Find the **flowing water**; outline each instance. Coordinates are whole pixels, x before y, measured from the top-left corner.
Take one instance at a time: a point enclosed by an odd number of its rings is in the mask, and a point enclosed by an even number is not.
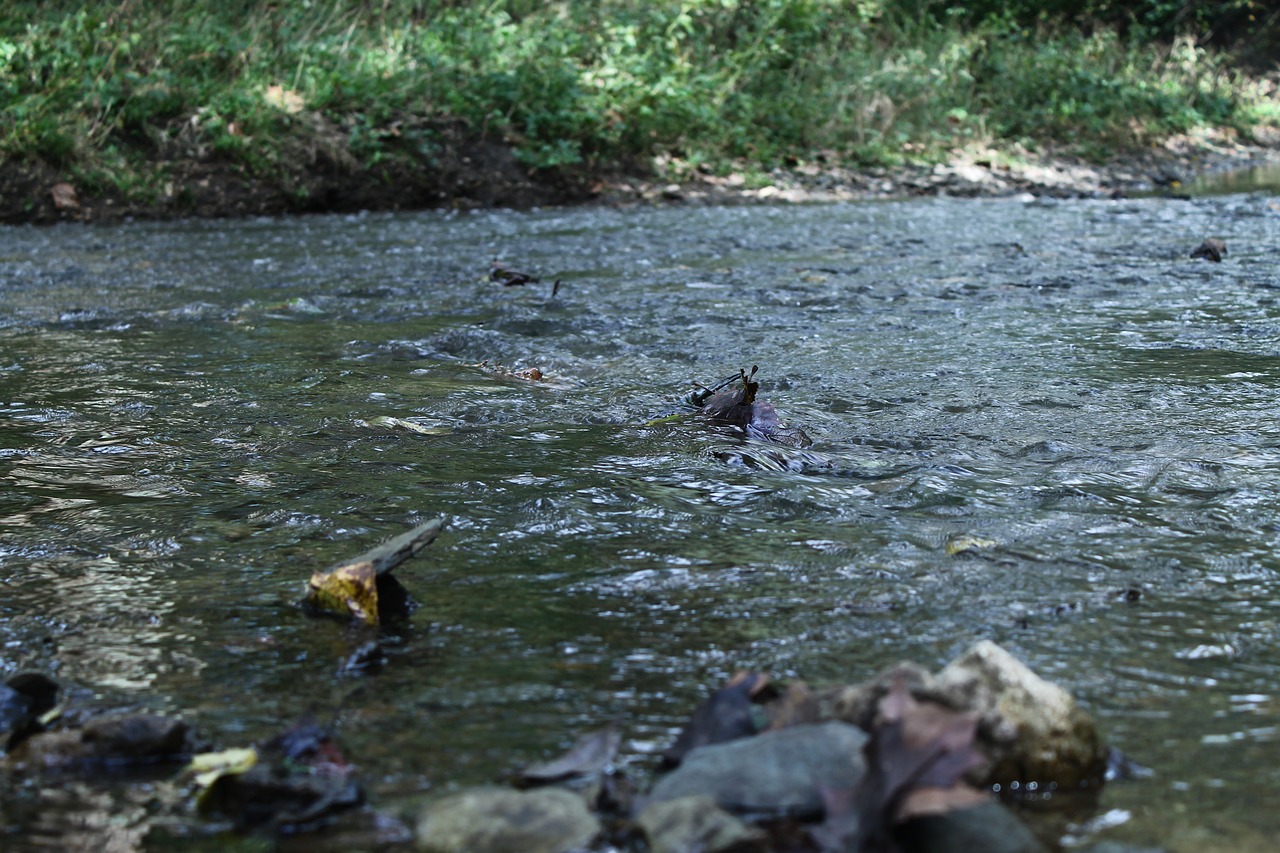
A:
[[[185,716],[221,748],[261,741],[308,714],[333,725],[376,805],[408,814],[424,798],[556,753],[585,731],[620,719],[626,734],[622,764],[641,781],[697,700],[740,667],[820,684],[857,681],[902,658],[937,668],[978,639],[991,638],[1073,692],[1099,720],[1109,741],[1154,773],[1108,786],[1093,812],[1074,815],[1055,831],[1069,842],[1116,839],[1180,850],[1270,850],[1279,830],[1280,652],[1280,270],[1280,207],[1265,195],[1082,202],[938,200],[818,206],[410,214],[0,230],[0,676],[33,667],[55,675],[81,705],[152,709]],[[341,664],[369,635],[339,621],[307,617],[295,606],[309,574],[436,515],[449,519],[445,535],[396,574],[422,606],[382,638],[390,660],[375,676],[341,675]],[[59,846],[113,832],[140,848],[155,843],[154,810],[136,787],[84,783],[59,791],[9,779],[0,806],[10,842]],[[757,363],[762,396],[815,441],[805,452],[747,441],[728,430],[690,421],[650,424],[692,389]],[[492,258],[543,275],[537,284],[504,288],[486,277]],[[1227,239],[1223,264],[1187,257],[1205,235]],[[198,819],[166,814],[167,832],[199,834]],[[963,536],[992,543],[949,554]]]

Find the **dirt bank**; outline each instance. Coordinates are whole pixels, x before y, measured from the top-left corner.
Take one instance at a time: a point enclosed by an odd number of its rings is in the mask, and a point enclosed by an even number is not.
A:
[[[801,164],[752,178],[696,173],[675,179],[676,165],[659,161],[649,174],[603,174],[584,171],[532,175],[499,143],[454,141],[428,169],[361,170],[320,161],[284,181],[256,176],[240,165],[216,160],[155,160],[152,168],[164,179],[155,198],[140,201],[112,191],[93,192],[47,164],[18,161],[0,162],[0,222],[48,224],[61,221],[110,222],[126,219],[159,219],[444,208],[528,207],[588,203],[593,204],[815,202],[934,195],[975,197],[1029,194],[1063,197],[1104,197],[1159,190],[1174,192],[1195,177],[1211,172],[1255,166],[1280,159],[1280,138],[1243,141],[1223,132],[1180,137],[1099,166],[1071,156],[1051,153],[959,151],[948,164],[858,170],[819,162]]]

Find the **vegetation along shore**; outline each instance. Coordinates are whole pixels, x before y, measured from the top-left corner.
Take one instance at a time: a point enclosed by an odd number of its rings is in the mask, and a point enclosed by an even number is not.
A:
[[[1172,184],[1200,171],[1268,160],[1276,149],[1280,114],[1275,72],[1266,64],[1280,32],[1280,14],[1258,0],[1006,3],[927,0],[608,0],[599,3],[445,0],[267,2],[14,2],[0,14],[0,220],[7,223],[449,207],[520,206],[591,201],[850,198],[919,193],[1114,193]]]

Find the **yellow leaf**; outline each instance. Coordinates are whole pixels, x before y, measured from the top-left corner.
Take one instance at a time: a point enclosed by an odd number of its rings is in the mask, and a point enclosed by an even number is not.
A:
[[[186,770],[196,774],[195,783],[202,788],[206,788],[223,775],[245,773],[257,763],[257,753],[255,748],[237,748],[214,753],[202,753],[194,756]]]
[[[379,621],[375,566],[369,561],[365,561],[344,565],[330,572],[315,572],[309,580],[308,603],[320,609],[343,615],[349,614],[371,625],[377,625]]]
[[[971,550],[984,550],[994,548],[998,543],[994,540],[966,534],[948,539],[944,550],[949,557]]]

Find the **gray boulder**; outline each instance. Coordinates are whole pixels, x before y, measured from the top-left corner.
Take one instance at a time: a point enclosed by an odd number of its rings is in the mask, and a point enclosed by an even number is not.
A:
[[[862,752],[867,736],[861,729],[845,723],[832,721],[765,732],[756,736],[693,749],[676,770],[659,780],[652,790],[649,800],[657,802],[705,794],[721,807],[736,812],[766,817],[820,818],[825,811],[819,788],[838,790],[853,788],[861,779],[866,769]]]

